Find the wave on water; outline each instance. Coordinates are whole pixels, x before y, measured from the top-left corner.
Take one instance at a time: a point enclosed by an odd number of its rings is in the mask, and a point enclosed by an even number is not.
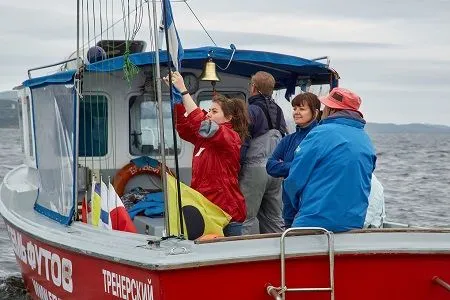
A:
[[[0,300],[31,300],[31,298],[28,294],[24,286],[24,283],[22,279],[20,274],[11,275],[10,273],[4,276],[0,277]]]

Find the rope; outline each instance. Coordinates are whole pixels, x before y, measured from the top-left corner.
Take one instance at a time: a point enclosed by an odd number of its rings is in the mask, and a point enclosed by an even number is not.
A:
[[[141,28],[143,21],[144,10],[143,9],[143,4],[142,0],[140,0],[140,4],[138,7],[138,3],[137,0],[135,0],[136,9],[134,10],[135,14],[135,17],[133,29],[132,33],[131,40],[134,40],[137,34]]]
[[[117,166],[117,155],[116,157],[117,147],[116,130],[113,130],[112,134],[113,152],[113,156],[112,154],[113,160],[113,166]],[[114,26],[114,5],[111,5],[111,21],[113,25],[111,26],[112,30],[112,38],[113,42],[115,39]],[[112,117],[111,124],[113,125],[116,118],[116,112],[115,101],[112,101],[111,110],[112,108]],[[114,54],[115,48],[115,44],[114,41],[112,47],[113,52]],[[110,27],[108,25],[107,31]],[[114,128],[114,125],[110,127]]]
[[[127,26],[125,25],[127,21],[127,16],[125,7],[125,3],[124,0],[121,1],[122,5],[122,15],[123,15],[122,19],[124,23],[124,39],[126,40],[128,35],[127,28]]]
[[[99,5],[100,13],[99,17],[100,19],[100,38],[102,41],[103,37],[103,24],[102,11],[102,7],[101,0],[99,0]]]
[[[106,9],[105,7],[106,15],[106,28],[109,28],[108,13],[108,1],[106,1]],[[106,39],[109,40],[109,30],[106,30]]]
[[[81,5],[81,17],[82,19],[81,24],[82,28],[81,31],[81,41],[85,42],[84,41],[84,30],[85,32],[84,23],[84,0],[82,0]],[[84,58],[85,57],[85,53],[84,48],[83,46],[81,50],[82,52],[82,56],[80,57]],[[78,57],[77,59],[79,59]]]
[[[113,19],[114,13],[113,6],[111,6],[112,8],[112,23],[113,21],[112,25],[107,27],[107,28],[102,32],[107,31],[110,29],[112,29],[120,22],[126,18],[125,16],[120,19],[114,22],[114,18]],[[96,35],[91,39],[90,39],[82,45],[84,47],[95,39],[99,37],[102,33],[101,33],[97,35]],[[135,10],[134,8],[134,10],[129,13],[133,13]],[[88,28],[89,26],[89,19],[88,21]],[[114,30],[113,29],[113,34],[114,34]],[[113,36],[113,41],[114,39],[114,35]]]
[[[103,96],[101,96],[104,101],[103,102],[103,117],[106,118],[106,122],[103,122],[103,129],[105,145],[104,149],[106,153],[105,152],[105,157],[106,157],[109,149],[108,144],[109,146],[108,135],[108,129],[109,118],[108,113],[109,107],[107,97]],[[103,0],[99,0],[100,6],[100,13],[101,35],[101,40],[103,40],[103,19],[102,14],[103,14],[101,2]],[[105,74],[101,73],[98,74],[101,78],[101,83],[100,84],[102,88],[102,90],[105,90],[106,82]],[[106,163],[105,169],[108,170],[110,169],[109,159],[107,158],[105,159]],[[105,9],[107,9],[107,0],[105,0]],[[107,18],[107,12],[105,11],[106,20]]]
[[[227,70],[231,63],[233,58],[236,51],[236,47],[232,44],[231,43],[230,47],[233,51],[233,52],[227,65],[225,68],[221,68],[218,64],[216,64],[219,69],[223,71]]]
[[[126,42],[124,56],[124,66],[123,64],[124,79],[128,82],[129,86],[133,80],[138,74],[140,70],[131,60],[130,57],[131,52],[130,49],[130,41],[133,41],[142,24],[143,15],[143,11],[142,7],[143,3],[138,7],[137,0],[135,0],[136,7],[135,12],[135,19],[133,27],[133,31],[134,32],[130,33],[130,13],[131,15],[130,9],[129,0],[127,0],[127,7],[125,7],[124,0],[122,0],[122,11],[124,22],[124,30],[125,38]],[[138,9],[140,9],[139,17],[138,15]],[[125,24],[128,23],[128,26]]]
[[[89,14],[89,1],[86,1],[86,11],[87,19],[86,17],[87,21],[87,28],[88,42],[88,46],[90,46],[90,31]],[[83,46],[83,50],[85,46],[85,45],[84,43]]]
[[[94,0],[92,0],[92,8],[93,20],[93,24],[94,36],[96,33],[96,27],[95,12],[95,4]],[[94,38],[94,42],[96,43],[96,38]]]
[[[215,46],[217,47],[217,44],[216,43],[211,36],[204,26],[195,13],[186,1],[184,2],[192,13],[203,29],[204,31],[210,39]]]
[[[84,166],[87,171],[87,164],[86,147],[87,143],[86,136],[86,127],[84,124],[84,146],[83,148],[85,153],[84,154]],[[82,40],[83,42],[85,37],[84,34],[85,30],[84,23],[84,0],[82,0],[82,9],[81,7],[82,15]],[[86,118],[85,101],[80,96],[80,108],[81,106],[81,100],[83,103],[83,119],[86,124]],[[85,174],[86,185],[86,189],[87,189],[87,185],[88,179],[87,172]],[[84,48],[83,46],[82,48],[82,55],[83,59],[85,57]],[[82,91],[78,91],[82,96]],[[87,202],[87,197],[85,199]],[[81,141],[78,142],[81,143]]]
[[[128,19],[127,21],[128,25],[126,29],[127,34],[125,39],[128,40],[128,39],[130,32],[130,9],[129,0],[127,0],[127,10],[128,14],[127,12]]]
[[[154,41],[156,38],[157,31],[154,31],[152,24],[150,8],[150,1],[147,1],[147,10],[149,20],[150,44],[150,49],[156,51],[158,51],[155,46]],[[161,108],[156,105],[157,103],[157,87],[156,80],[161,80],[159,79],[161,78],[154,78],[155,80],[152,80],[153,87],[152,91],[153,91],[152,99],[156,106],[158,110],[158,113],[163,113],[163,112],[162,108]],[[152,73],[152,74],[156,74],[156,64],[154,63],[156,60],[156,56],[153,56]],[[160,142],[162,138],[160,133],[159,122],[157,126],[158,138]],[[165,149],[161,149],[161,151],[165,151]]]
[[[101,136],[99,135],[98,144],[98,151],[99,165],[99,169],[100,179],[101,177],[101,172],[102,168],[101,157],[100,152],[101,154]],[[100,116],[99,101],[99,95],[96,95],[95,98],[96,98],[97,114],[97,120],[100,120]],[[98,121],[97,124],[97,134],[99,134],[100,134],[100,121]],[[92,129],[91,132],[92,134]]]
[[[193,10],[187,2],[188,1],[184,1],[184,2],[191,12],[203,29],[214,45],[217,47],[217,45],[216,43],[211,36],[202,23],[197,16]],[[236,51],[236,47],[232,44],[231,43],[230,47],[233,51],[233,52],[227,65],[225,68],[219,67],[221,66],[217,65],[219,69],[223,71],[227,70],[231,63],[233,58]]]
[[[180,176],[178,156],[178,148],[176,131],[175,126],[176,128],[176,115],[174,112],[174,106],[170,105],[171,110],[172,122],[172,134],[174,145],[174,152],[175,172],[177,180],[176,181],[177,200],[178,206],[179,220],[180,230],[181,236],[184,236],[185,231],[184,230],[183,214],[181,196],[180,182],[179,180]],[[169,44],[168,21],[166,17],[164,17],[164,28],[166,47],[168,53],[170,48]],[[170,99],[173,100],[173,91],[172,72],[170,64],[168,64],[169,74],[169,91]],[[162,11],[164,16],[166,16],[168,7],[166,2],[162,2]],[[165,149],[162,150],[165,151]]]

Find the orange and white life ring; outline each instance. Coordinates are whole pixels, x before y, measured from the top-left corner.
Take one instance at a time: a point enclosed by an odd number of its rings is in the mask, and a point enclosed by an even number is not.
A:
[[[122,197],[124,193],[126,185],[132,177],[145,174],[154,175],[161,177],[162,168],[162,164],[158,161],[158,167],[153,167],[149,165],[144,165],[146,166],[140,167],[136,166],[133,162],[127,164],[118,171],[114,177],[113,181],[113,185],[115,189],[117,194]],[[175,177],[172,171],[166,166],[166,172]]]

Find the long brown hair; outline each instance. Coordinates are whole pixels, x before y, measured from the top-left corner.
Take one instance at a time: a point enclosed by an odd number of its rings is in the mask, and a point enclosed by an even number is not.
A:
[[[248,114],[247,107],[245,100],[238,98],[228,98],[220,94],[216,94],[211,101],[218,103],[223,111],[225,117],[227,118],[231,117],[231,121],[232,127],[239,135],[243,142],[249,135],[248,126],[249,128],[249,118]]]

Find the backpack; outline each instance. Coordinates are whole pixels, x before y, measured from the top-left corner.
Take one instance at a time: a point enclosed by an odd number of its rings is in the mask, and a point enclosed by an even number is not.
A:
[[[261,108],[265,115],[268,122],[269,130],[272,129],[277,129],[281,134],[283,138],[286,134],[285,129],[284,131],[281,127],[281,123],[282,111],[280,107],[274,102],[277,108],[277,112],[276,117],[275,124],[274,124],[269,112],[269,106],[268,102],[273,100],[269,98],[265,98],[265,101],[257,101],[251,104],[257,106]]]

